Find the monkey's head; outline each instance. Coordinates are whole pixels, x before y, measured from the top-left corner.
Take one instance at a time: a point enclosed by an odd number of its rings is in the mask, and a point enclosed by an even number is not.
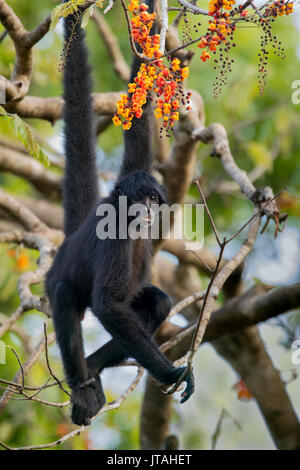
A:
[[[136,214],[140,216],[141,220],[145,222],[145,224],[151,224],[154,216],[153,207],[157,207],[167,202],[163,188],[151,174],[143,171],[136,171],[131,173],[122,179],[116,184],[114,192],[117,197],[126,196],[128,207],[138,204],[143,206],[144,208],[139,214],[138,210]]]

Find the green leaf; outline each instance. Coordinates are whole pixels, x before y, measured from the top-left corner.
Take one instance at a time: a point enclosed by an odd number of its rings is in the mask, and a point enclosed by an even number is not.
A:
[[[64,5],[59,5],[52,11],[51,18],[51,22],[49,30],[52,31],[55,29],[61,17],[62,12],[64,8]]]
[[[58,23],[60,18],[64,17],[65,18],[74,13],[77,11],[79,6],[84,4],[86,0],[69,0],[69,1],[58,6],[53,9],[51,16],[51,22],[50,29],[51,31],[55,29]]]
[[[85,10],[82,16],[81,27],[84,29],[86,29],[88,23],[91,16],[92,16],[93,12],[93,5],[91,6]]]
[[[5,113],[1,118],[8,120],[14,129],[16,135],[23,143],[25,147],[28,151],[30,155],[37,159],[46,166],[50,165],[48,156],[44,152],[35,138],[33,133],[29,125],[25,122],[16,114],[7,114],[5,110],[3,109]],[[0,114],[2,113],[2,108],[0,105]]]

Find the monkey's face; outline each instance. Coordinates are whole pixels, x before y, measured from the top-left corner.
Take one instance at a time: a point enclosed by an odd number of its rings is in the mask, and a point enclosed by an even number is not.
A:
[[[154,191],[149,195],[147,195],[140,200],[141,201],[136,201],[136,204],[141,205],[141,209],[137,214],[140,219],[140,223],[144,226],[146,227],[152,225],[155,215],[155,210],[156,206],[160,204],[160,199],[158,194]]]
[[[144,172],[138,171],[129,175],[119,182],[116,188],[118,196],[127,196],[128,212],[128,222],[130,222],[137,218],[141,226],[148,227],[153,223],[157,210],[161,204],[167,203],[166,201],[163,189],[152,175]]]
[[[130,198],[129,202],[128,217],[129,222],[134,219],[139,223],[142,228],[146,228],[152,225],[159,210],[160,205],[164,203],[165,201],[162,194],[161,195],[155,186],[151,186],[151,188],[144,188],[139,194],[135,194],[135,198]]]

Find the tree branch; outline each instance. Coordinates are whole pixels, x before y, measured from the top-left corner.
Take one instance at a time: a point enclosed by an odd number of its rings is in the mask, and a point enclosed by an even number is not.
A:
[[[7,171],[26,179],[37,189],[43,194],[51,198],[57,199],[61,197],[61,193],[62,177],[58,174],[48,170],[38,161],[24,154],[0,145],[0,171]]]
[[[200,94],[192,90],[191,103],[191,111],[187,112],[182,108],[180,111],[180,120],[178,125],[174,131],[174,142],[172,146],[170,157],[163,165],[159,166],[159,170],[162,174],[164,178],[164,183],[167,193],[167,198],[170,203],[182,203],[188,189],[192,181],[195,161],[197,144],[195,139],[193,139],[192,134],[195,128],[203,128],[205,118],[203,100]]]
[[[250,200],[255,192],[255,188],[250,181],[246,172],[241,170],[236,164],[231,153],[226,130],[222,124],[214,123],[205,128],[201,128],[193,130],[193,138],[196,140],[200,140],[207,144],[213,144],[212,156],[219,157],[226,171],[234,181],[238,183],[241,190]]]
[[[236,332],[260,323],[300,307],[300,282],[291,286],[286,286],[270,290],[270,288],[262,285],[256,285],[248,291],[237,297],[227,302],[221,307],[213,312],[204,335],[203,342],[211,342],[218,339],[223,336]],[[161,347],[162,351],[169,351],[173,361],[185,355],[190,346],[193,333],[195,329],[195,324],[184,329],[174,338],[170,339],[168,334],[167,338],[162,338],[163,343]]]
[[[118,41],[116,37],[113,33],[109,25],[102,14],[98,11],[94,10],[93,14],[93,18],[99,32],[103,40],[107,50],[108,54],[112,61],[113,67],[117,75],[123,80],[127,83],[129,81],[130,73],[130,69],[124,58],[120,48]]]
[[[62,98],[58,97],[43,97],[27,96],[20,102],[9,103],[3,107],[10,113],[16,113],[23,118],[37,118],[46,120],[53,124],[62,118],[62,114],[64,102]],[[116,110],[116,102],[120,99],[120,95],[125,92],[110,92],[106,93],[94,93],[93,98],[94,110],[97,115],[113,115]]]
[[[233,367],[238,373],[256,400],[267,426],[278,449],[283,450],[300,450],[300,424],[284,386],[279,373],[275,368],[266,350],[263,342],[256,327],[253,327],[218,340],[214,345],[217,350]]]
[[[50,17],[46,18],[42,23],[31,32],[27,31],[19,18],[4,0],[0,0],[0,20],[13,41],[16,52],[16,61],[13,73],[11,78],[9,81],[4,78],[6,86],[6,98],[7,102],[21,100],[28,92],[31,80],[33,63],[33,58],[32,47],[37,42],[46,34],[49,29],[50,23]]]
[[[11,214],[13,218],[20,222],[25,228],[26,230],[34,232],[46,232],[49,230],[47,226],[38,219],[35,215],[19,202],[14,198],[0,189],[0,207],[4,210]]]
[[[160,39],[160,50],[163,54],[165,51],[166,36],[168,29],[168,1],[166,0],[160,0],[161,6],[161,18]]]

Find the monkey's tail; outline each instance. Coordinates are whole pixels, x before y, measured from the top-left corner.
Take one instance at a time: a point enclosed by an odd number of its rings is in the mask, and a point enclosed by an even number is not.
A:
[[[88,61],[88,53],[85,43],[85,33],[81,26],[81,18],[74,14],[67,17],[64,21],[65,45],[69,50],[65,60],[64,73],[64,97],[65,103],[63,116],[64,120],[65,150],[66,162],[64,183],[63,187],[65,220],[64,221],[64,231],[67,236],[76,231],[86,218],[87,214],[96,202],[98,195],[95,148],[95,126],[91,92],[92,88],[90,67]]]

